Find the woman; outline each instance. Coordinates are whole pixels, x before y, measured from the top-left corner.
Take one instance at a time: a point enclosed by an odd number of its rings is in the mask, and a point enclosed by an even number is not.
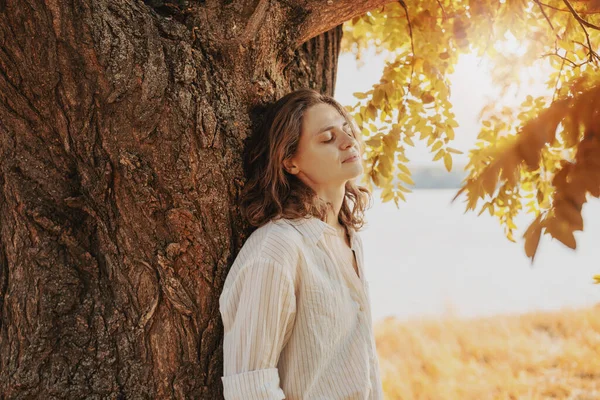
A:
[[[219,301],[224,330],[224,374],[222,378],[225,399],[383,399],[379,369],[372,326],[370,301],[363,263],[362,241],[356,231],[363,226],[363,214],[371,192],[352,182],[364,172],[361,161],[364,145],[347,111],[334,99],[310,89],[301,89],[285,95],[273,105],[266,117],[265,128],[251,145],[246,167],[250,176],[242,194],[242,213],[256,229],[243,245],[228,274]]]

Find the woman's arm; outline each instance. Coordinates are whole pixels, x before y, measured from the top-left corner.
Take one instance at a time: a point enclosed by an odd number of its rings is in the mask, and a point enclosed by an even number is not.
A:
[[[224,375],[222,379],[224,387],[224,396],[226,400],[280,400],[286,398],[280,386],[280,380],[277,365],[281,351],[291,331],[296,313],[296,302],[293,281],[287,267],[269,258],[260,256],[251,260],[239,270],[232,283],[221,295],[219,300],[224,329]]]

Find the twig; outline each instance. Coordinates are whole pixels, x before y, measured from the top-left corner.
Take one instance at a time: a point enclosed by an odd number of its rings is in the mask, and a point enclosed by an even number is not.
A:
[[[579,64],[577,64],[573,61],[557,53],[548,53],[540,55],[543,57],[555,56],[558,57],[564,61],[569,63],[571,64],[573,68],[577,68],[587,63],[587,61],[585,61]]]
[[[405,0],[398,0],[400,4],[404,9],[408,25],[410,38],[411,42],[412,56],[411,70],[410,79],[408,86],[408,90],[410,93],[414,72],[415,54],[412,27],[407,7],[404,1]]]
[[[570,3],[569,0],[563,0],[563,1],[571,13],[582,26],[584,25],[588,27],[596,30],[600,30],[600,27],[590,23],[581,17],[573,7]],[[586,34],[587,36],[587,31]]]
[[[589,52],[589,62],[595,61],[594,60],[595,57],[598,60],[600,60],[600,56],[594,51],[593,51],[591,47],[591,43],[588,35],[586,30],[586,35],[588,43],[587,47],[584,43],[577,41],[573,40],[573,42],[579,44],[585,48],[588,48]]]
[[[553,6],[549,4],[544,3],[537,1],[535,2],[543,6],[557,11],[566,12],[572,12],[568,9],[564,9]],[[585,11],[581,13],[585,15],[591,15],[600,13],[599,11]]]
[[[534,0],[534,1],[538,6],[541,12],[547,21],[551,28],[554,33],[554,27],[552,23],[546,13],[542,5],[539,0]]]
[[[437,0],[437,2],[442,11],[442,19],[444,22],[447,18],[447,15],[443,6],[440,1],[441,0]]]
[[[600,58],[593,50],[591,42],[586,26],[600,31],[600,27],[592,24],[583,19],[572,6],[568,0],[562,0],[569,9],[583,30],[588,44],[587,47],[589,50],[589,62],[593,62],[595,56],[598,60]],[[584,47],[586,46],[582,44]]]

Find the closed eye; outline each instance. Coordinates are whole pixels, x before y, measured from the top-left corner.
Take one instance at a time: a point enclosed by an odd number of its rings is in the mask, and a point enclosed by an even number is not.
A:
[[[328,140],[324,141],[323,143],[328,143],[332,141],[333,141],[335,136],[332,134],[332,137]]]
[[[354,135],[351,128],[350,127],[350,126],[347,122],[343,124],[342,128],[345,133],[352,137],[354,137]],[[335,136],[331,131],[332,137],[329,139],[322,142],[324,143],[328,143],[333,141],[335,137]]]

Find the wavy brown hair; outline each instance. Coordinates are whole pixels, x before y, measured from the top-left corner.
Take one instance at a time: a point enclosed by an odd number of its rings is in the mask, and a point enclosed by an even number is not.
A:
[[[245,166],[247,180],[241,195],[241,213],[253,227],[260,227],[272,219],[286,218],[294,219],[313,215],[324,221],[331,204],[321,199],[314,190],[294,175],[287,172],[283,166],[283,161],[293,156],[297,152],[304,112],[313,105],[325,103],[334,107],[348,123],[359,145],[361,157],[364,152],[365,144],[352,118],[343,106],[333,98],[311,89],[303,88],[289,93],[278,100],[268,108],[261,127],[255,131],[246,149]],[[349,226],[358,231],[364,224],[364,211],[370,206],[371,194],[368,188],[356,184],[350,179],[345,186],[345,194],[339,214],[339,222],[344,226]]]

